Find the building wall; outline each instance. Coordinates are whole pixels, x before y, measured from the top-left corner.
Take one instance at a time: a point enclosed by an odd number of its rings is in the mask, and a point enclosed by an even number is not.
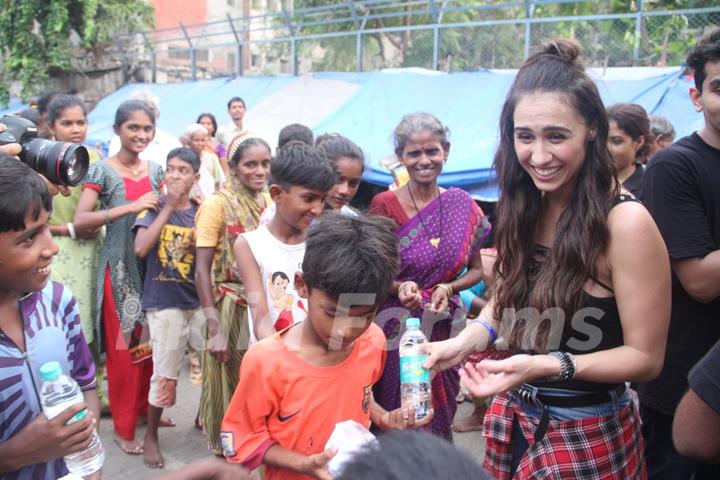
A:
[[[149,0],[155,10],[155,28],[160,29],[170,27],[177,27],[180,22],[186,25],[191,24],[203,23],[208,21],[208,3],[213,3],[212,0]]]
[[[227,23],[220,24],[211,22],[226,22],[228,17],[237,19],[281,10],[283,1],[291,9],[294,2],[286,0],[148,0],[155,9],[155,28],[160,31],[155,33],[153,39],[164,38],[168,39],[157,44],[157,67],[156,79],[160,82],[182,81],[191,77],[189,45],[177,28],[181,22],[186,28],[191,37],[197,34],[208,36],[192,40],[196,53],[197,78],[210,78],[222,75],[234,75],[240,62],[242,74],[285,74],[290,72],[289,53],[289,44],[285,45],[266,43],[248,43],[238,52],[233,33],[212,34],[229,31]],[[239,32],[245,42],[255,42],[269,39],[275,34],[267,28],[274,22],[269,18],[254,18],[249,32]],[[235,27],[240,31],[243,27],[236,21]],[[193,27],[208,22],[212,24]],[[172,29],[165,32],[161,29]]]

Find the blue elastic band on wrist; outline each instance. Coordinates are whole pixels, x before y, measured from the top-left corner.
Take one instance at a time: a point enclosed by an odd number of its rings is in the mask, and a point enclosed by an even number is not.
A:
[[[469,322],[480,324],[486,328],[490,335],[491,339],[489,345],[493,344],[497,339],[497,333],[493,327],[490,324],[483,320],[479,319],[473,319]]]

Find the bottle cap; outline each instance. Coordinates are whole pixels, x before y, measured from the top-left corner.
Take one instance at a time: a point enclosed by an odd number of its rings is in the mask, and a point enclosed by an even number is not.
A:
[[[60,376],[62,372],[62,368],[59,362],[55,361],[51,361],[44,364],[40,367],[40,373],[43,380],[48,381],[52,381],[56,380]]]
[[[420,318],[416,318],[412,317],[414,318],[408,318],[406,321],[406,328],[409,329],[416,329],[420,328]]]

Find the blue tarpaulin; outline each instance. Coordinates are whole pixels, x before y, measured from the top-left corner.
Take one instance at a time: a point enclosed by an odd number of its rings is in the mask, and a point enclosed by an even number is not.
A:
[[[29,105],[16,98],[11,98],[7,108],[3,109],[0,109],[0,116],[7,114],[15,114],[29,107]]]
[[[109,143],[116,108],[136,89],[147,89],[159,98],[161,112],[158,127],[178,137],[188,124],[195,121],[200,112],[210,111],[221,125],[229,120],[226,107],[227,99],[237,95],[245,99],[248,109],[245,125],[252,131],[254,123],[263,126],[255,131],[274,146],[280,128],[289,123],[306,123],[316,134],[338,132],[350,138],[363,148],[367,157],[366,181],[387,186],[393,179],[383,164],[393,158],[392,132],[402,116],[410,112],[426,111],[434,114],[450,128],[451,150],[449,160],[440,178],[441,185],[462,187],[479,199],[492,200],[498,198],[492,163],[497,144],[499,112],[516,72],[483,70],[449,74],[419,69],[358,73],[317,73],[301,77],[253,77],[227,78],[171,84],[132,84],[122,88],[100,101],[89,116],[88,144]],[[604,71],[590,70],[606,105],[619,102],[640,103],[649,113],[666,116],[674,125],[679,138],[701,127],[703,121],[688,98],[688,90],[692,84],[679,68],[617,68]]]
[[[365,179],[373,183],[388,184],[393,180],[386,169],[381,166],[382,161],[392,154],[392,131],[404,114],[416,111],[425,111],[436,114],[451,130],[451,153],[440,180],[440,184],[463,187],[479,199],[494,200],[498,197],[492,165],[498,137],[498,121],[503,102],[515,75],[514,71],[483,71],[441,75],[434,73],[378,73],[365,83],[352,99],[338,109],[336,113],[314,127],[317,132],[334,131],[343,133],[363,147],[370,160]],[[640,103],[651,113],[666,115],[674,124],[679,137],[690,133],[702,124],[702,118],[694,109],[687,94],[691,81],[684,77],[679,69],[649,69],[642,78],[625,79],[630,69],[615,69],[607,78],[593,74],[604,101],[608,105],[619,102]]]
[[[109,142],[113,134],[112,126],[117,107],[136,90],[148,90],[159,98],[161,114],[158,123],[158,127],[178,137],[182,134],[188,124],[195,122],[199,114],[205,112],[213,113],[221,124],[229,120],[227,116],[227,101],[234,96],[241,96],[249,107],[259,102],[297,79],[292,77],[241,77],[239,78],[224,78],[201,81],[167,84],[133,84],[127,85],[101,100],[89,115],[89,123],[88,142],[92,144]]]

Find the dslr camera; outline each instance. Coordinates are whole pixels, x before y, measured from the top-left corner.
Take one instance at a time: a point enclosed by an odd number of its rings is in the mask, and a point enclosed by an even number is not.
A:
[[[6,131],[0,133],[0,145],[12,143],[18,143],[23,147],[19,156],[20,160],[55,184],[67,186],[76,186],[83,180],[87,173],[89,165],[89,155],[87,150],[84,146],[71,143],[47,140],[38,138],[36,125],[31,121],[15,115],[4,115],[0,120],[7,127]]]

